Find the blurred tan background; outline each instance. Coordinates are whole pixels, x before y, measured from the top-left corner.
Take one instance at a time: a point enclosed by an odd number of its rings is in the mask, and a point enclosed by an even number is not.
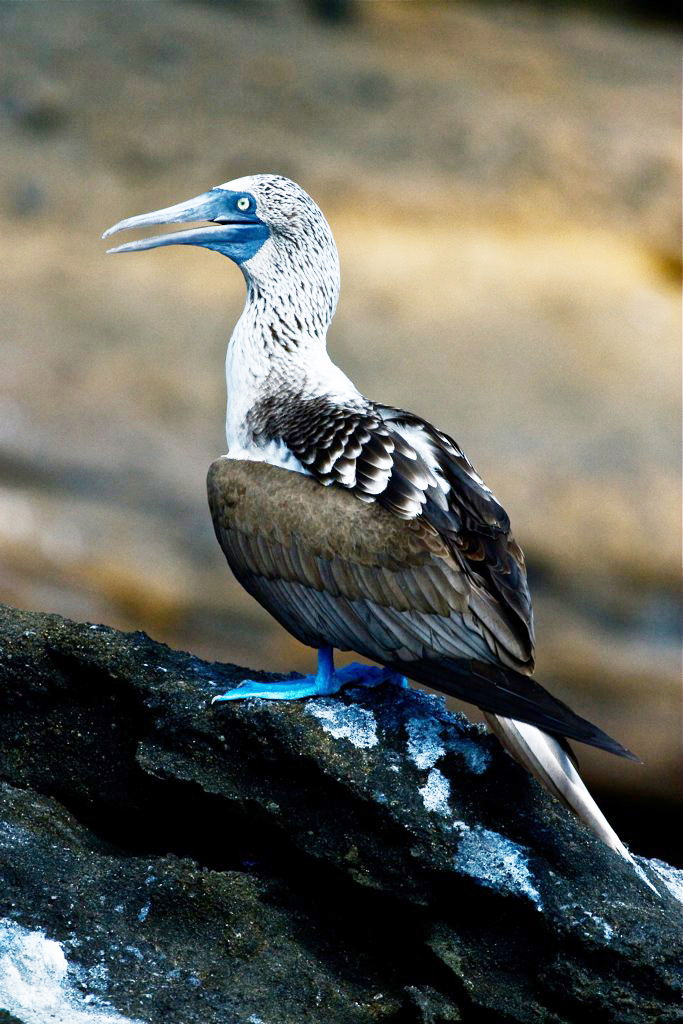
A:
[[[581,762],[620,831],[639,851],[683,861],[672,821],[680,815],[678,573],[679,561],[678,40],[670,27],[572,7],[417,2],[326,5],[349,18],[324,19],[325,3],[13,3],[0,5],[0,182],[2,370],[0,376],[0,600],[137,630],[207,657],[277,670],[310,670],[313,655],[290,639],[232,580],[213,536],[203,483],[209,461],[224,452],[224,348],[243,301],[242,275],[228,261],[206,251],[181,248],[110,258],[99,233],[119,218],[183,200],[232,177],[265,171],[293,176],[319,201],[333,226],[342,257],[342,298],[329,343],[335,358],[369,396],[424,414],[457,438],[510,513],[529,563],[537,616],[538,676],[560,696],[642,755],[644,768],[580,748]]]

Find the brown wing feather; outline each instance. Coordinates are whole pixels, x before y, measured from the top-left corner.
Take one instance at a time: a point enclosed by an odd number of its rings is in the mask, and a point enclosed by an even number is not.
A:
[[[532,672],[534,663],[534,633],[532,608],[523,553],[511,534],[509,516],[478,475],[465,455],[453,439],[415,415],[387,407],[379,407],[384,424],[392,431],[410,434],[420,440],[420,449],[430,455],[432,465],[438,466],[442,487],[432,485],[427,488],[421,517],[432,524],[448,541],[456,558],[469,576],[478,583],[480,606],[490,597],[495,605],[495,620],[502,614],[527,651],[527,672]]]
[[[509,518],[454,440],[414,414],[363,400],[341,404],[324,395],[309,399],[278,392],[278,398],[266,398],[249,411],[248,424],[257,442],[278,441],[286,446],[318,481],[347,488],[364,503],[378,503],[401,520],[419,519],[431,526],[446,541],[455,562],[477,592],[478,608],[486,621],[494,652],[506,648],[508,633],[515,633],[513,667],[531,674],[534,663],[533,616],[522,551],[511,536]],[[495,637],[499,622],[504,624],[499,638]]]
[[[221,458],[210,467],[208,482],[209,501],[217,537],[235,574],[248,591],[291,633],[310,646],[350,649],[384,664],[394,666],[413,678],[493,712],[526,721],[552,731],[621,752],[617,744],[547,693],[540,685],[514,669],[515,661],[524,668],[526,652],[503,616],[490,622],[495,607],[486,591],[480,595],[486,615],[478,614],[477,588],[467,576],[446,540],[424,519],[402,520],[378,504],[363,504],[341,487],[321,488],[314,479],[264,464]]]

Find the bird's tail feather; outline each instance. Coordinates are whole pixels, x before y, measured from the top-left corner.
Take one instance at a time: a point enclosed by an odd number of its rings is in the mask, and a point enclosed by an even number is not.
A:
[[[636,756],[592,723],[581,717],[565,704],[552,695],[531,676],[497,665],[474,660],[446,658],[423,658],[418,661],[405,662],[397,660],[390,663],[391,667],[415,680],[449,695],[474,704],[487,713],[529,723],[544,731],[588,744],[634,761],[640,761]]]
[[[609,847],[635,866],[633,858],[610,825],[585,786],[569,753],[557,738],[532,725],[506,717],[484,712],[487,723],[506,749],[553,795],[567,806],[601,838]]]

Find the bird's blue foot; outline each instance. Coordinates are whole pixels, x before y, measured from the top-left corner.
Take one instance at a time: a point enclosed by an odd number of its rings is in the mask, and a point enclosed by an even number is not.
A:
[[[291,700],[336,694],[344,687],[352,685],[371,687],[390,682],[403,687],[408,687],[408,682],[406,678],[393,670],[357,663],[350,664],[335,672],[333,660],[333,652],[331,648],[323,648],[318,651],[318,670],[316,674],[290,680],[281,680],[270,682],[261,682],[246,680],[234,689],[213,698],[212,703],[256,697],[277,700]]]

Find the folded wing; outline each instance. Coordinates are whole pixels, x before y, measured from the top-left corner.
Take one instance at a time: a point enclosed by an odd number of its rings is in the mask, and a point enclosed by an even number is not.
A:
[[[208,482],[209,501],[217,537],[238,580],[291,633],[309,646],[353,650],[380,663],[396,667],[411,678],[494,712],[628,757],[624,748],[548,693],[542,686],[509,665],[527,663],[528,641],[491,594],[484,577],[469,569],[466,558],[425,516],[401,518],[378,502],[363,503],[344,487],[321,488],[315,479],[265,464],[221,458],[210,467]]]

